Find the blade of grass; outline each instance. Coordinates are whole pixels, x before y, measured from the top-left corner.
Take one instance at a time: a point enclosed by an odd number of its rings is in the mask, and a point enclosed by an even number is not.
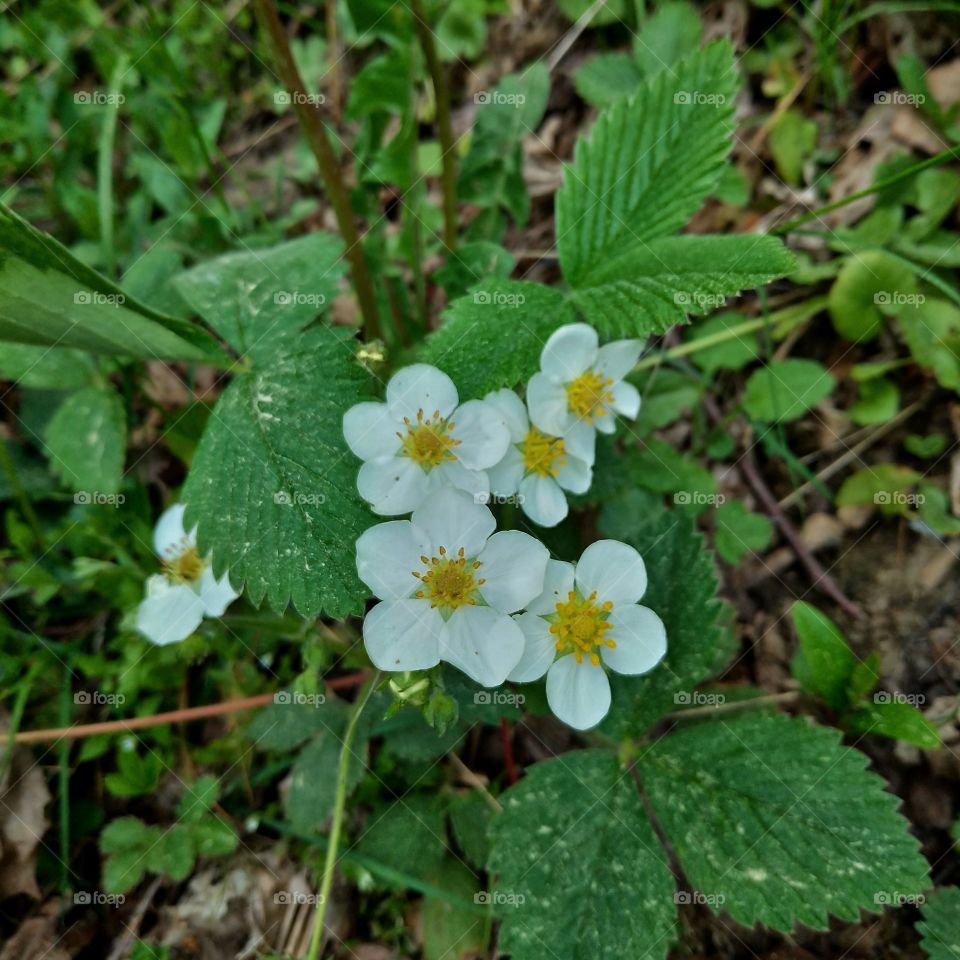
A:
[[[116,279],[116,259],[114,245],[113,212],[113,156],[119,109],[122,99],[123,78],[127,70],[128,58],[126,54],[122,54],[117,61],[109,84],[106,108],[100,134],[98,150],[97,201],[103,263],[106,274],[112,279]]]

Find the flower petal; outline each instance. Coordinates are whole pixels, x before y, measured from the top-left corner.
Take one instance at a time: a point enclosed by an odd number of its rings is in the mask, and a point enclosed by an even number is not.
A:
[[[401,447],[401,441],[396,433],[401,432],[402,422],[392,416],[386,404],[379,402],[362,402],[353,406],[345,412],[343,419],[343,433],[350,450],[359,458],[366,461],[391,455]]]
[[[596,435],[596,430],[592,424],[587,421],[574,421],[569,428],[563,435],[564,445],[567,452],[592,467],[595,461]]]
[[[595,369],[615,381],[620,381],[636,366],[644,344],[640,340],[632,339],[625,339],[606,344],[599,348]]]
[[[550,631],[550,624],[543,617],[527,612],[514,617],[524,636],[524,648],[522,658],[506,678],[514,682],[532,682],[538,680],[545,674],[556,657],[555,637]]]
[[[384,600],[410,598],[417,588],[417,581],[412,574],[422,568],[421,557],[429,547],[427,540],[413,526],[410,521],[400,520],[378,524],[365,530],[356,542],[356,559],[358,575],[378,599]]]
[[[602,601],[610,601],[616,606],[622,604],[635,604],[644,594],[647,584],[647,577],[643,560],[637,550],[622,542],[611,540],[600,540],[587,547],[576,566],[576,581],[578,589],[586,597],[595,591]]]
[[[527,400],[531,421],[542,431],[553,436],[563,436],[577,421],[569,408],[567,395],[563,385],[541,373],[536,373],[529,381],[527,387]]]
[[[148,594],[138,607],[136,618],[136,628],[152,642],[158,645],[165,645],[182,641],[191,635],[199,625],[203,617],[203,603],[197,592],[187,584],[171,585],[164,577],[156,575],[149,578],[146,585]]]
[[[522,480],[519,490],[523,512],[538,525],[547,528],[556,526],[568,515],[568,506],[566,498],[555,478],[532,473]]]
[[[517,447],[511,444],[500,462],[487,470],[491,491],[499,496],[506,497],[516,493],[524,473],[524,460],[523,456]]]
[[[529,429],[529,418],[525,404],[515,391],[507,388],[489,393],[484,397],[484,402],[495,407],[505,422],[510,433],[511,440],[515,443],[523,442]]]
[[[179,503],[171,506],[162,513],[156,524],[153,535],[154,549],[159,556],[166,559],[178,556],[196,544],[196,526],[189,534],[184,530],[183,519],[186,507]]]
[[[572,563],[550,559],[547,564],[542,593],[527,605],[528,611],[543,615],[551,615],[555,613],[557,603],[567,600],[570,592],[574,590],[575,578],[575,569]]]
[[[445,625],[441,643],[441,657],[481,685],[491,687],[501,685],[523,655],[524,639],[522,631],[512,618],[489,607],[463,606],[454,611]]]
[[[469,558],[478,556],[497,525],[490,508],[475,502],[473,498],[464,492],[450,488],[440,490],[414,512],[411,522],[425,537],[430,546],[431,557],[436,555],[436,551],[442,544],[448,552],[455,552],[462,547]]]
[[[583,322],[561,326],[549,337],[541,353],[540,362],[541,371],[551,377],[564,383],[569,382],[594,365],[598,355],[598,333],[591,327]]]
[[[435,367],[425,364],[413,364],[398,371],[387,384],[386,399],[389,410],[394,418],[401,421],[405,416],[415,420],[419,409],[429,418],[436,410],[444,419],[456,408],[459,399],[456,387],[450,377]]]
[[[487,581],[480,587],[481,596],[493,608],[501,612],[512,613],[522,609],[542,592],[549,552],[545,546],[533,537],[523,532],[510,530],[499,532],[490,537],[484,549],[478,558],[481,564],[479,575]]]
[[[368,655],[376,668],[387,671],[401,671],[427,669],[438,664],[440,657],[440,638],[444,625],[439,611],[423,600],[406,599],[385,601],[377,604],[368,612],[363,623],[363,640]]]
[[[461,442],[452,450],[459,461],[468,469],[483,470],[496,464],[501,460],[510,443],[510,433],[498,408],[479,400],[471,400],[457,408],[452,418],[454,426],[450,434]]]
[[[564,464],[559,468],[556,479],[561,488],[570,492],[577,494],[585,493],[589,488],[592,482],[592,469],[586,462],[575,456],[567,454]]]
[[[631,419],[636,419],[641,405],[641,399],[639,391],[633,384],[626,382],[620,382],[615,385],[612,391],[613,395],[612,409],[617,413]]]
[[[598,412],[593,421],[593,425],[598,432],[608,435],[612,435],[616,429],[616,420],[612,409],[608,404],[603,407],[603,413]]]
[[[611,699],[610,685],[602,666],[591,664],[588,659],[578,664],[572,654],[559,659],[548,669],[546,685],[547,698],[551,709],[558,718],[572,728],[582,730],[592,727],[599,723],[609,710]]]
[[[447,461],[431,470],[428,476],[428,495],[425,500],[441,489],[448,488],[454,488],[469,494],[476,504],[488,504],[490,488],[488,473],[482,470],[470,470],[458,461]]]
[[[611,628],[609,636],[617,645],[613,648],[601,648],[601,657],[609,668],[621,674],[638,675],[647,673],[661,661],[667,650],[667,641],[665,627],[658,615],[647,607],[635,604],[616,607],[610,616]]]
[[[374,513],[385,516],[403,515],[414,510],[425,500],[430,488],[426,472],[414,461],[406,457],[383,457],[364,462],[358,472],[357,487],[361,496],[369,502]]]
[[[203,605],[205,617],[219,617],[223,615],[229,605],[240,596],[239,592],[233,589],[227,572],[218,580],[215,576],[211,565],[207,564],[202,572],[199,584],[199,595]]]

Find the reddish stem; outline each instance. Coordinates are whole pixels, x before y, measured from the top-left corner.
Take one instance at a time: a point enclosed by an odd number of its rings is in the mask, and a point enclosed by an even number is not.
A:
[[[501,718],[500,725],[500,732],[505,768],[508,780],[511,785],[515,784],[519,778],[513,751],[512,737],[512,733],[510,725],[506,718]]]

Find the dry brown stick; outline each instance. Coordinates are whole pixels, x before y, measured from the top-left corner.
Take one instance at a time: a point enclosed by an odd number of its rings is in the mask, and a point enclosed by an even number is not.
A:
[[[811,577],[813,587],[831,598],[849,615],[858,619],[864,616],[859,606],[849,599],[805,544],[796,529],[787,517],[776,498],[763,479],[754,461],[750,450],[746,450],[738,464],[745,479],[770,517],[776,524]],[[713,423],[722,423],[722,414],[714,398],[706,394],[704,398],[705,409]]]

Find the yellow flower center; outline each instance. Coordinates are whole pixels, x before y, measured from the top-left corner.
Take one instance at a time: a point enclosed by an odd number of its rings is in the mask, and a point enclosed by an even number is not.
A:
[[[454,422],[445,420],[436,410],[430,418],[424,418],[424,411],[419,409],[415,423],[407,417],[403,418],[407,429],[406,436],[398,431],[397,436],[401,439],[403,454],[410,458],[428,470],[443,462],[456,460],[453,448],[461,443],[449,433],[455,426]]]
[[[599,651],[601,647],[616,648],[616,642],[605,634],[613,627],[608,618],[614,606],[609,600],[601,604],[596,603],[597,593],[593,592],[585,599],[574,591],[570,591],[566,601],[557,603],[554,621],[549,630],[555,637],[555,649],[562,655],[573,654],[577,663],[582,663],[585,656],[594,666],[600,663]]]
[[[163,574],[172,583],[179,584],[194,583],[200,578],[206,565],[205,561],[201,559],[195,547],[190,547],[178,555],[163,561]]]
[[[478,588],[487,581],[477,575],[482,563],[466,558],[464,548],[460,548],[456,557],[449,557],[444,546],[439,546],[438,555],[433,557],[421,556],[420,560],[426,567],[425,572],[413,571],[412,575],[420,581],[421,587],[415,594],[416,598],[429,600],[432,608],[441,608],[446,614],[464,605],[476,605]]]
[[[531,427],[522,445],[525,469],[527,473],[532,473],[544,476],[557,476],[560,467],[567,463],[562,458],[566,452],[563,440],[543,433],[535,427]]]
[[[588,370],[566,385],[566,389],[569,407],[578,417],[592,423],[594,418],[606,415],[606,405],[613,402],[613,394],[608,388],[612,386],[614,381],[592,370]]]

